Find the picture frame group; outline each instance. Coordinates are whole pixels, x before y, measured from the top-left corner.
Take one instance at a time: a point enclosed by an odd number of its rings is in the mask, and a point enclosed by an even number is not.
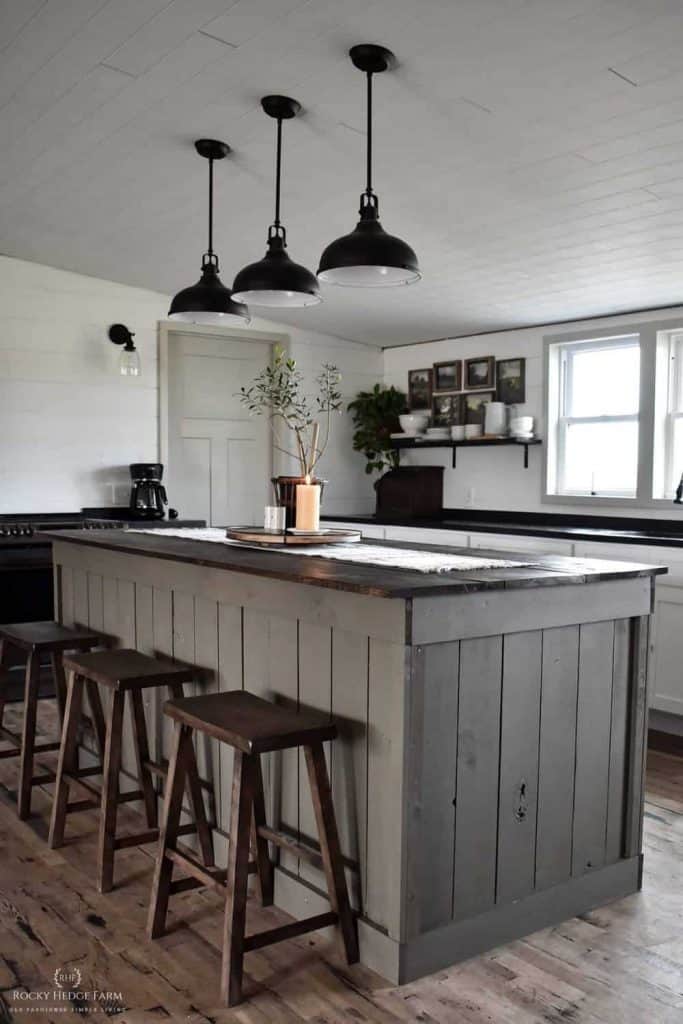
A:
[[[482,422],[478,411],[486,401],[500,401],[507,405],[524,404],[526,397],[525,357],[514,357],[497,360],[494,356],[479,356],[437,362],[431,366],[408,371],[408,403],[411,410],[431,411],[434,426],[442,426]],[[469,401],[470,396],[477,400]]]

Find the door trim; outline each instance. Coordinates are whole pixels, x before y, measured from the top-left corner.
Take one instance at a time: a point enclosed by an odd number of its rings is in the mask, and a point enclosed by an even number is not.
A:
[[[158,385],[159,389],[158,412],[158,459],[166,468],[168,463],[169,449],[168,431],[169,415],[169,346],[170,336],[174,334],[190,334],[235,340],[245,340],[269,344],[272,349],[275,344],[279,344],[288,352],[292,346],[289,334],[252,329],[244,329],[180,323],[166,320],[158,322]],[[276,472],[277,462],[273,439],[271,433],[271,462]]]

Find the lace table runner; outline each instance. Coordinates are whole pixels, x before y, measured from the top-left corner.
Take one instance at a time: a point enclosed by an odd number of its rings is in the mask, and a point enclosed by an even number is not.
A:
[[[481,556],[472,556],[420,550],[388,547],[377,544],[363,544],[345,543],[337,545],[314,546],[292,545],[273,546],[268,549],[280,553],[319,557],[351,563],[380,566],[384,568],[404,569],[424,573],[439,573],[497,568],[516,568],[525,566],[531,563]],[[226,538],[224,530],[216,528],[163,528],[159,529],[129,528],[128,533],[161,535],[171,537],[265,550],[264,546],[236,541]]]

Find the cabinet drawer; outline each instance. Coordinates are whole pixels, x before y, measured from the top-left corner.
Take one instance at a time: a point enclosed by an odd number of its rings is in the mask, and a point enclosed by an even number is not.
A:
[[[385,533],[385,528],[381,526],[377,526],[373,524],[358,523],[341,521],[330,521],[326,520],[320,525],[330,528],[356,530],[360,531],[363,538],[374,539],[384,539]]]
[[[385,536],[387,540],[392,540],[418,544],[430,544],[443,546],[464,547],[468,546],[468,538],[466,533],[459,531],[411,527],[392,527],[386,527]]]
[[[485,533],[481,534],[470,534],[470,547],[485,548],[544,554],[555,554],[571,556],[573,552],[573,542],[564,539],[512,535],[493,533]]]

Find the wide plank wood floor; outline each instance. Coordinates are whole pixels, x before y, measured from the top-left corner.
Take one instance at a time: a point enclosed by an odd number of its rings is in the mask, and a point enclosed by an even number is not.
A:
[[[32,820],[20,823],[15,816],[16,760],[0,761],[0,1021],[63,1021],[74,1014],[69,1005],[28,1001],[26,993],[53,992],[55,970],[79,968],[81,990],[113,993],[78,1009],[81,1016],[105,1015],[132,1024],[161,1021],[236,1022],[243,1024],[343,1024],[418,1022],[425,1024],[652,1024],[683,1024],[683,761],[665,753],[649,754],[645,838],[645,882],[643,892],[399,989],[361,967],[348,968],[333,943],[314,934],[246,955],[246,1002],[229,1012],[218,999],[222,917],[219,896],[193,892],[174,897],[171,906],[171,933],[152,944],[143,937],[154,848],[133,848],[117,853],[117,887],[111,895],[99,896],[93,885],[98,818],[94,811],[69,817],[69,841],[63,849],[51,852],[45,844],[50,803],[49,790],[36,790]],[[250,903],[249,925],[254,930],[287,920],[281,912]]]

